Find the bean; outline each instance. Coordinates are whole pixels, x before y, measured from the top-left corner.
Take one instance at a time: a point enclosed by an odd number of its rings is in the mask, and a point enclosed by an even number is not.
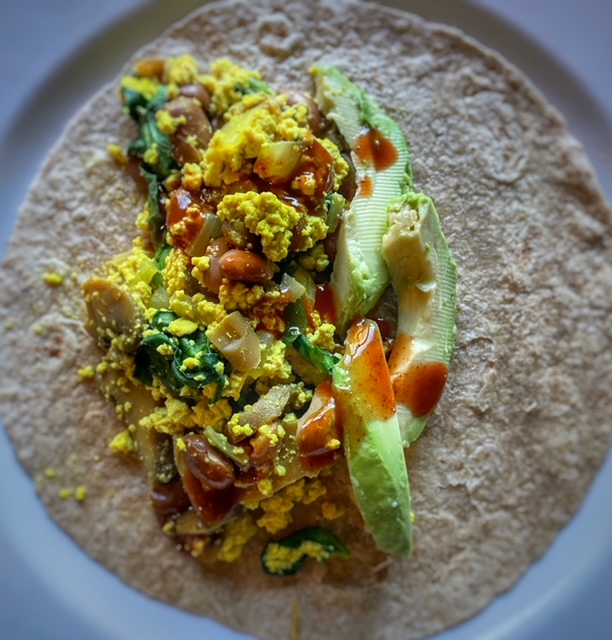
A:
[[[165,108],[175,119],[184,115],[186,122],[178,126],[172,138],[173,157],[181,165],[188,163],[198,163],[201,158],[201,151],[207,147],[213,133],[211,123],[201,107],[194,99],[183,96],[179,96],[168,103]]]
[[[134,68],[136,72],[139,76],[151,78],[161,78],[163,75],[165,64],[165,60],[162,58],[143,58],[135,63]]]
[[[293,229],[290,244],[290,251],[295,252],[304,251],[307,247],[308,241],[308,237],[303,235],[307,225],[306,217],[302,217]]]
[[[222,255],[219,261],[219,265],[224,275],[228,278],[232,280],[256,283],[262,283],[271,279],[273,274],[272,265],[265,257],[260,254],[254,252],[237,249],[231,249]]]
[[[210,107],[211,97],[209,91],[202,84],[189,84],[181,86],[179,91],[181,95],[190,98],[195,98],[199,101],[202,108],[207,113]]]
[[[182,453],[186,466],[201,483],[205,490],[211,491],[224,489],[232,485],[235,479],[235,473],[233,465],[208,443],[205,437],[197,434],[189,434],[182,439],[186,448]]]
[[[321,112],[312,98],[303,93],[291,90],[286,90],[281,93],[287,97],[287,104],[291,106],[302,103],[306,104],[310,112],[309,124],[312,131],[316,136],[321,132],[324,120]]]
[[[178,476],[166,484],[158,482],[153,485],[150,496],[154,510],[160,521],[165,522],[166,519],[172,516],[185,511],[189,508],[190,502],[182,484],[181,480]]]

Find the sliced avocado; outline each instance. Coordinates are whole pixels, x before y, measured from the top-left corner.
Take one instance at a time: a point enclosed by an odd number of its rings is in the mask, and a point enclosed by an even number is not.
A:
[[[356,501],[369,530],[379,548],[389,554],[406,557],[412,554],[412,532],[409,481],[393,391],[379,329],[374,321],[360,318],[348,330],[344,356],[333,370],[334,393],[343,425],[345,454]]]
[[[386,115],[374,100],[354,85],[333,66],[321,66],[310,69],[316,84],[316,100],[327,118],[334,122],[351,149],[351,155],[356,171],[358,190],[343,218],[338,240],[337,252],[330,284],[335,297],[339,331],[343,333],[352,319],[359,315],[365,315],[372,309],[389,282],[389,272],[380,252],[382,238],[388,227],[387,209],[390,202],[410,189],[412,180],[407,143],[398,125]]]
[[[389,366],[394,388],[403,443],[405,447],[419,437],[425,426],[428,417],[441,396],[455,343],[456,329],[456,269],[433,202],[428,196],[411,192],[396,200],[389,209],[390,226],[382,241],[382,254],[390,270],[392,285],[398,297],[398,325],[396,341],[389,360]]]

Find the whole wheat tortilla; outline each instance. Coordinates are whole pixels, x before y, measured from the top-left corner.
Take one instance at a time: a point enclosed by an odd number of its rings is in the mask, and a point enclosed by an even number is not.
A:
[[[172,28],[135,56],[192,54],[205,64],[222,55],[259,70],[273,87],[311,88],[307,69],[314,63],[332,63],[381,102],[402,127],[410,143],[416,187],[434,198],[459,272],[458,341],[446,392],[423,437],[408,452],[414,504],[416,553],[411,561],[394,560],[352,582],[334,578],[319,564],[290,580],[264,576],[254,555],[215,576],[178,551],[159,530],[148,501],[141,470],[108,450],[108,441],[121,429],[112,410],[77,373],[77,368],[96,363],[97,353],[81,324],[85,313],[78,286],[99,264],[130,246],[134,217],[142,206],[131,183],[105,151],[109,142],[125,145],[135,132],[127,117],[122,117],[115,85],[103,89],[77,114],[49,156],[24,205],[3,267],[0,284],[0,326],[14,325],[1,333],[2,414],[22,464],[34,478],[53,468],[58,478],[38,480],[38,489],[50,514],[88,553],[129,584],[147,594],[264,638],[290,638],[294,602],[300,605],[302,638],[419,638],[463,621],[511,586],[545,549],[577,510],[608,450],[612,428],[609,394],[612,383],[612,218],[583,150],[568,133],[564,121],[517,70],[458,31],[371,4],[334,1],[243,0],[208,5]],[[87,486],[85,501],[58,498],[58,487]],[[65,273],[63,285],[54,288],[43,281],[44,272]]]

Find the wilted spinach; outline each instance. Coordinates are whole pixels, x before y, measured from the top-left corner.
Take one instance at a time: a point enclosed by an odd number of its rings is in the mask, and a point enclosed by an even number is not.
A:
[[[283,337],[283,341],[287,346],[291,346],[315,367],[321,371],[330,375],[334,366],[339,361],[339,357],[324,349],[312,344],[305,334],[296,326],[290,326]]]
[[[161,87],[153,98],[147,100],[142,94],[130,89],[123,88],[124,106],[126,110],[139,126],[139,134],[132,142],[128,148],[128,154],[143,158],[146,152],[156,146],[157,160],[154,164],[147,164],[147,170],[158,175],[161,179],[165,179],[176,166],[172,153],[172,147],[171,138],[160,130],[157,124],[156,114],[168,100],[168,87]]]
[[[151,330],[142,340],[135,356],[136,364],[135,377],[144,384],[151,386],[156,377],[172,392],[179,395],[184,387],[200,389],[212,383],[218,383],[217,397],[227,381],[224,369],[218,365],[223,364],[220,354],[212,349],[204,330],[199,329],[186,336],[174,336],[167,328],[178,316],[170,311],[158,311],[151,322]],[[184,362],[189,359],[189,366]]]
[[[280,568],[276,566],[273,560],[275,547],[282,547],[299,550],[306,542],[313,542],[320,547],[320,552],[316,557],[320,560],[326,560],[333,555],[348,559],[351,555],[349,550],[336,534],[329,530],[321,527],[307,527],[277,542],[269,542],[264,549],[262,556],[262,563],[264,571],[270,575],[286,576],[295,574],[304,564],[309,556],[308,552],[304,550],[292,565]]]

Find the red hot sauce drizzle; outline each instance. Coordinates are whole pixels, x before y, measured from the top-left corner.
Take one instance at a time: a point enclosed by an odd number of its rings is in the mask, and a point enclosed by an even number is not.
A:
[[[359,135],[354,144],[353,150],[359,159],[365,164],[372,164],[377,171],[382,171],[394,165],[398,157],[398,153],[393,143],[378,130],[369,128]]]
[[[324,322],[328,322],[332,324],[337,324],[337,311],[333,289],[328,285],[319,285],[317,288],[314,309],[319,312],[321,318]]]
[[[373,181],[371,176],[364,176],[359,182],[359,189],[358,196],[364,198],[368,198],[372,196],[373,192]]]
[[[373,321],[366,321],[361,319],[349,329],[347,354],[349,362],[351,385],[351,394],[363,401],[364,405],[364,410],[369,416],[368,420],[387,420],[394,414],[396,409],[381,337],[376,325]]]
[[[436,407],[443,393],[448,373],[448,368],[446,364],[441,362],[418,362],[410,365],[406,372],[396,373],[392,376],[395,399],[409,408],[416,417],[425,417]]]

